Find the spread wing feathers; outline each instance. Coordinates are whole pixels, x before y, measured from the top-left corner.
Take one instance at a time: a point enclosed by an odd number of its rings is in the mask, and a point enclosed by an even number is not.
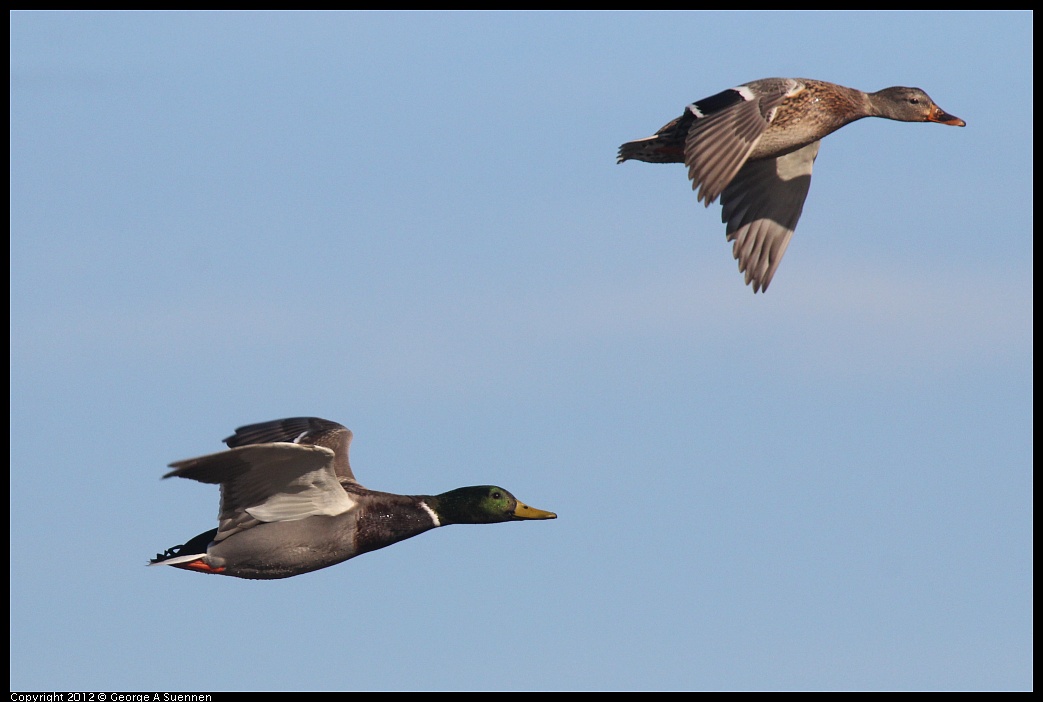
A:
[[[765,159],[746,163],[722,193],[722,221],[726,223],[727,239],[734,242],[733,253],[748,284],[752,283],[755,292],[766,289],[779,265],[799,219],[809,190],[813,163],[818,153],[820,142],[814,143],[775,159]]]
[[[334,454],[333,466],[338,478],[352,482],[357,482],[350,467],[349,460],[349,448],[353,435],[351,431],[339,423],[315,417],[295,417],[248,425],[237,428],[234,435],[223,440],[230,447],[276,442],[284,442],[322,446],[331,449]]]
[[[721,93],[693,104],[687,109],[697,117],[690,125],[685,141],[684,154],[693,190],[698,189],[697,199],[709,206],[721,193],[748,159],[764,132],[775,118],[778,107],[795,88],[795,81],[781,81],[775,90],[765,91],[762,86],[756,96],[745,86]],[[717,110],[704,115],[704,110],[710,108]]]
[[[262,522],[291,521],[313,516],[335,516],[353,509],[357,503],[342,487],[333,469],[334,451],[322,446],[277,442],[239,446],[223,452],[172,463],[172,470],[163,477],[181,477],[221,486],[221,500],[218,532],[213,541],[217,541]]]

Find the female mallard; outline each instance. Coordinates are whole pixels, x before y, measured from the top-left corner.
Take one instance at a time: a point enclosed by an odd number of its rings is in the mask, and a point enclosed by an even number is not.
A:
[[[766,290],[779,264],[801,214],[820,140],[848,123],[870,116],[908,122],[931,122],[964,127],[966,122],[940,109],[926,93],[918,88],[890,87],[871,94],[823,81],[785,78],[769,78],[750,82],[688,105],[683,115],[661,128],[655,135],[621,145],[617,163],[632,159],[655,163],[685,163],[694,189],[707,207],[720,195],[728,241],[734,241],[733,252],[748,285],[752,282],[754,291]]]
[[[221,485],[219,526],[159,555],[149,563],[251,579],[279,579],[321,569],[441,526],[556,518],[556,514],[526,506],[506,490],[493,486],[464,487],[438,495],[401,495],[367,490],[356,481],[347,459],[352,432],[338,423],[312,417],[297,417],[244,426],[224,441],[230,450],[169,464],[174,469],[166,474]]]

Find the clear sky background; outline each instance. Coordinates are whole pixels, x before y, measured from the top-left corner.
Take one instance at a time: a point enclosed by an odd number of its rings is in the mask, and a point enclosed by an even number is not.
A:
[[[13,690],[752,689],[1028,689],[1032,688],[1033,16],[1028,13],[15,13],[11,17],[11,686]],[[362,485],[400,493],[435,493],[470,484],[498,483],[559,520],[441,529],[313,574],[266,583],[144,566],[151,556],[216,525],[218,489],[188,481],[160,481],[168,462],[218,450],[237,425],[295,415],[329,417],[355,431],[352,461]],[[696,99],[767,76],[815,77],[871,91],[892,85],[920,86],[967,128],[862,120],[825,139],[801,223],[768,293],[755,295],[736,270],[719,211],[696,202],[682,166],[614,162],[621,142],[650,135]]]

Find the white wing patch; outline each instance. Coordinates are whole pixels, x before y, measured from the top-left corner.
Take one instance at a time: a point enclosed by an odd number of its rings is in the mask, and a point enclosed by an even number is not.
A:
[[[335,516],[349,511],[357,506],[357,502],[342,488],[337,478],[327,466],[306,473],[285,486],[281,491],[268,497],[263,503],[246,508],[246,513],[263,522],[292,521],[314,516]]]
[[[740,94],[744,100],[748,102],[755,100],[756,97],[751,89],[746,85],[742,85],[733,89]]]

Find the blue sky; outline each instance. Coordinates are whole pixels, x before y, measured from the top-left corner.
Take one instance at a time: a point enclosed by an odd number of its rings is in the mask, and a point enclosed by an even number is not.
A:
[[[11,14],[11,682],[12,690],[1032,689],[1032,15],[1028,13],[15,13]],[[355,431],[351,462],[364,486],[401,493],[434,493],[469,484],[500,483],[531,505],[559,513],[557,521],[444,528],[316,573],[282,581],[253,582],[143,566],[151,555],[216,525],[216,488],[160,478],[169,462],[218,450],[235,426],[298,414],[335,419]],[[824,140],[801,223],[767,295],[754,295],[735,268],[716,206],[698,204],[680,165],[615,164],[619,143],[651,134],[694,100],[763,76],[813,77],[872,91],[894,84],[920,86],[967,128],[861,120]]]

